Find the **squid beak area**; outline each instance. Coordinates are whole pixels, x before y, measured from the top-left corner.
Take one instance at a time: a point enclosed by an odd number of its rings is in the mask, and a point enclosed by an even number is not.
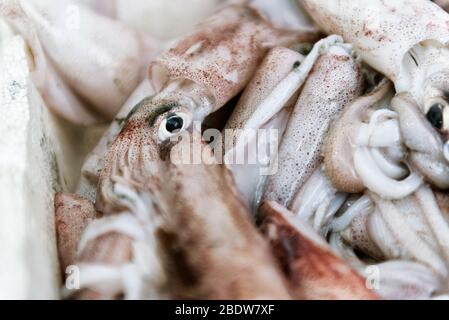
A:
[[[288,280],[292,296],[296,299],[346,299],[350,300],[365,299],[379,299],[377,295],[366,287],[364,280],[340,258],[333,254],[327,244],[307,224],[303,223],[288,210],[275,202],[265,202],[261,207],[261,213],[264,219],[262,230],[271,245],[274,254],[280,262]]]

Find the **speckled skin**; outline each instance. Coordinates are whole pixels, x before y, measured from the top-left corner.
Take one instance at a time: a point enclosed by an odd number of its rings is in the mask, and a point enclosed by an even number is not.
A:
[[[89,223],[91,221],[97,217],[97,213],[92,202],[76,195],[61,193],[57,193],[54,200],[55,208],[55,218],[57,237],[57,243],[61,269],[63,274],[65,273],[66,267],[74,263],[77,258],[77,250],[82,234]]]
[[[254,76],[246,87],[238,103],[226,124],[225,129],[235,129],[233,130],[243,129],[248,120],[250,119],[261,102],[270,94],[273,89],[292,69],[295,63],[300,63],[304,58],[300,53],[284,47],[275,47],[269,51]],[[296,94],[292,99],[290,104],[285,107],[291,107],[295,102]],[[226,152],[235,145],[225,146]],[[235,143],[236,137],[231,140]]]
[[[158,131],[163,119],[172,113],[187,112],[183,106],[175,106],[165,111],[168,101],[145,99],[129,118],[108,151],[97,190],[96,209],[102,214],[110,218],[125,211],[156,226],[153,235],[160,248],[159,254],[169,281],[167,289],[172,297],[204,299],[290,299],[284,279],[268,247],[254,225],[248,209],[244,204],[236,188],[231,174],[225,166],[217,164],[213,161],[208,164],[190,164],[182,162],[182,151],[193,142],[188,138],[175,142],[159,139]],[[124,234],[112,231],[90,240],[82,251],[77,262],[84,263],[100,263],[110,266],[122,266],[133,261],[133,239]],[[80,298],[117,298],[117,292],[113,291],[110,295],[89,290],[82,290],[73,297]],[[136,210],[134,197],[150,199],[143,209]],[[132,197],[118,194],[115,187],[119,184],[131,190]],[[202,146],[210,161],[214,159],[209,148]],[[186,128],[186,132],[192,133],[195,128]]]
[[[89,244],[79,253],[79,246],[82,235],[90,223],[101,216],[95,209],[93,202],[73,194],[61,193],[55,194],[55,218],[57,237],[57,243],[60,265],[62,274],[66,274],[66,267],[73,265],[77,265],[81,263],[89,263],[111,265],[115,265],[119,266],[129,262],[132,257],[132,240],[125,235],[115,232],[111,232],[101,236],[97,239]],[[100,293],[90,289],[86,289],[75,293],[73,298],[82,299],[113,299],[118,297],[115,293],[110,295],[104,293]]]
[[[153,80],[154,86],[157,92],[170,80],[182,78],[191,80],[208,89],[215,98],[213,110],[217,110],[240,91],[248,82],[267,50],[274,46],[317,40],[317,32],[296,32],[277,29],[254,9],[244,5],[230,5],[200,24],[193,33],[179,41],[174,47],[159,57],[152,65],[150,69],[150,76]]]
[[[319,0],[299,0],[318,25],[327,33],[341,35],[348,42],[353,44],[364,60],[373,67],[387,76],[394,82],[405,75],[402,62],[407,51],[417,44],[425,40],[436,40],[445,45],[449,42],[449,15],[431,1],[423,0],[365,0],[363,7],[358,1],[346,0],[337,1]]]
[[[297,193],[303,184],[315,170],[322,159],[322,144],[331,123],[345,106],[360,94],[363,86],[359,62],[346,51],[342,50],[337,52],[328,51],[319,58],[303,87],[297,103],[287,124],[287,128],[282,139],[278,157],[279,169],[277,173],[269,177],[263,199],[275,201],[288,208]]]
[[[442,136],[444,145],[444,156],[449,162],[449,109],[446,96],[449,86],[449,29],[449,15],[435,3],[425,0],[367,0],[362,7],[357,1],[345,0],[341,1],[313,0],[301,0],[310,14],[325,32],[342,35],[346,42],[352,43],[365,62],[385,75],[394,82],[395,88],[398,93],[410,93],[423,114],[427,114],[431,107],[438,101],[443,101],[443,124],[435,130]]]

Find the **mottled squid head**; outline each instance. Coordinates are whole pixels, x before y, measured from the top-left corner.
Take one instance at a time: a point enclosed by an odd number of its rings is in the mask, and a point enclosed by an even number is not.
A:
[[[172,161],[171,156],[172,150],[176,145],[181,144],[183,148],[190,147],[191,139],[184,139],[185,135],[192,136],[194,120],[200,120],[202,116],[197,116],[204,109],[204,105],[192,95],[182,90],[175,90],[169,93],[164,93],[142,100],[129,114],[121,131],[110,147],[106,156],[105,164],[100,176],[100,182],[97,188],[97,209],[109,211],[119,209],[121,201],[116,192],[117,186],[122,185],[131,186],[135,189],[142,190],[151,190],[158,186],[160,173],[165,164]]]

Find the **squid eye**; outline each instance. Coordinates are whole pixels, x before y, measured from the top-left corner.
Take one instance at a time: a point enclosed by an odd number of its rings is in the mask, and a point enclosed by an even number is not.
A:
[[[185,113],[174,113],[169,115],[160,123],[159,130],[159,139],[163,141],[172,137],[178,134],[185,129],[190,125],[191,119],[189,115]]]
[[[434,103],[436,104],[432,105],[428,112],[426,116],[429,122],[437,129],[441,130],[443,126],[443,105],[440,103]]]
[[[168,132],[173,133],[177,130],[178,130],[182,129],[184,121],[182,117],[175,115],[172,116],[166,119],[166,123],[165,127]]]

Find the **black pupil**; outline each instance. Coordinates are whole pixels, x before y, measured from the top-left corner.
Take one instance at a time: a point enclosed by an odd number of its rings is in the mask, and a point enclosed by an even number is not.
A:
[[[427,114],[427,118],[430,123],[436,128],[438,129],[442,129],[443,123],[443,111],[442,113],[443,107],[444,106],[439,103],[432,105]]]
[[[183,125],[183,119],[180,117],[175,115],[167,118],[166,125],[166,130],[171,133],[176,132],[174,131],[178,130],[182,129]]]

